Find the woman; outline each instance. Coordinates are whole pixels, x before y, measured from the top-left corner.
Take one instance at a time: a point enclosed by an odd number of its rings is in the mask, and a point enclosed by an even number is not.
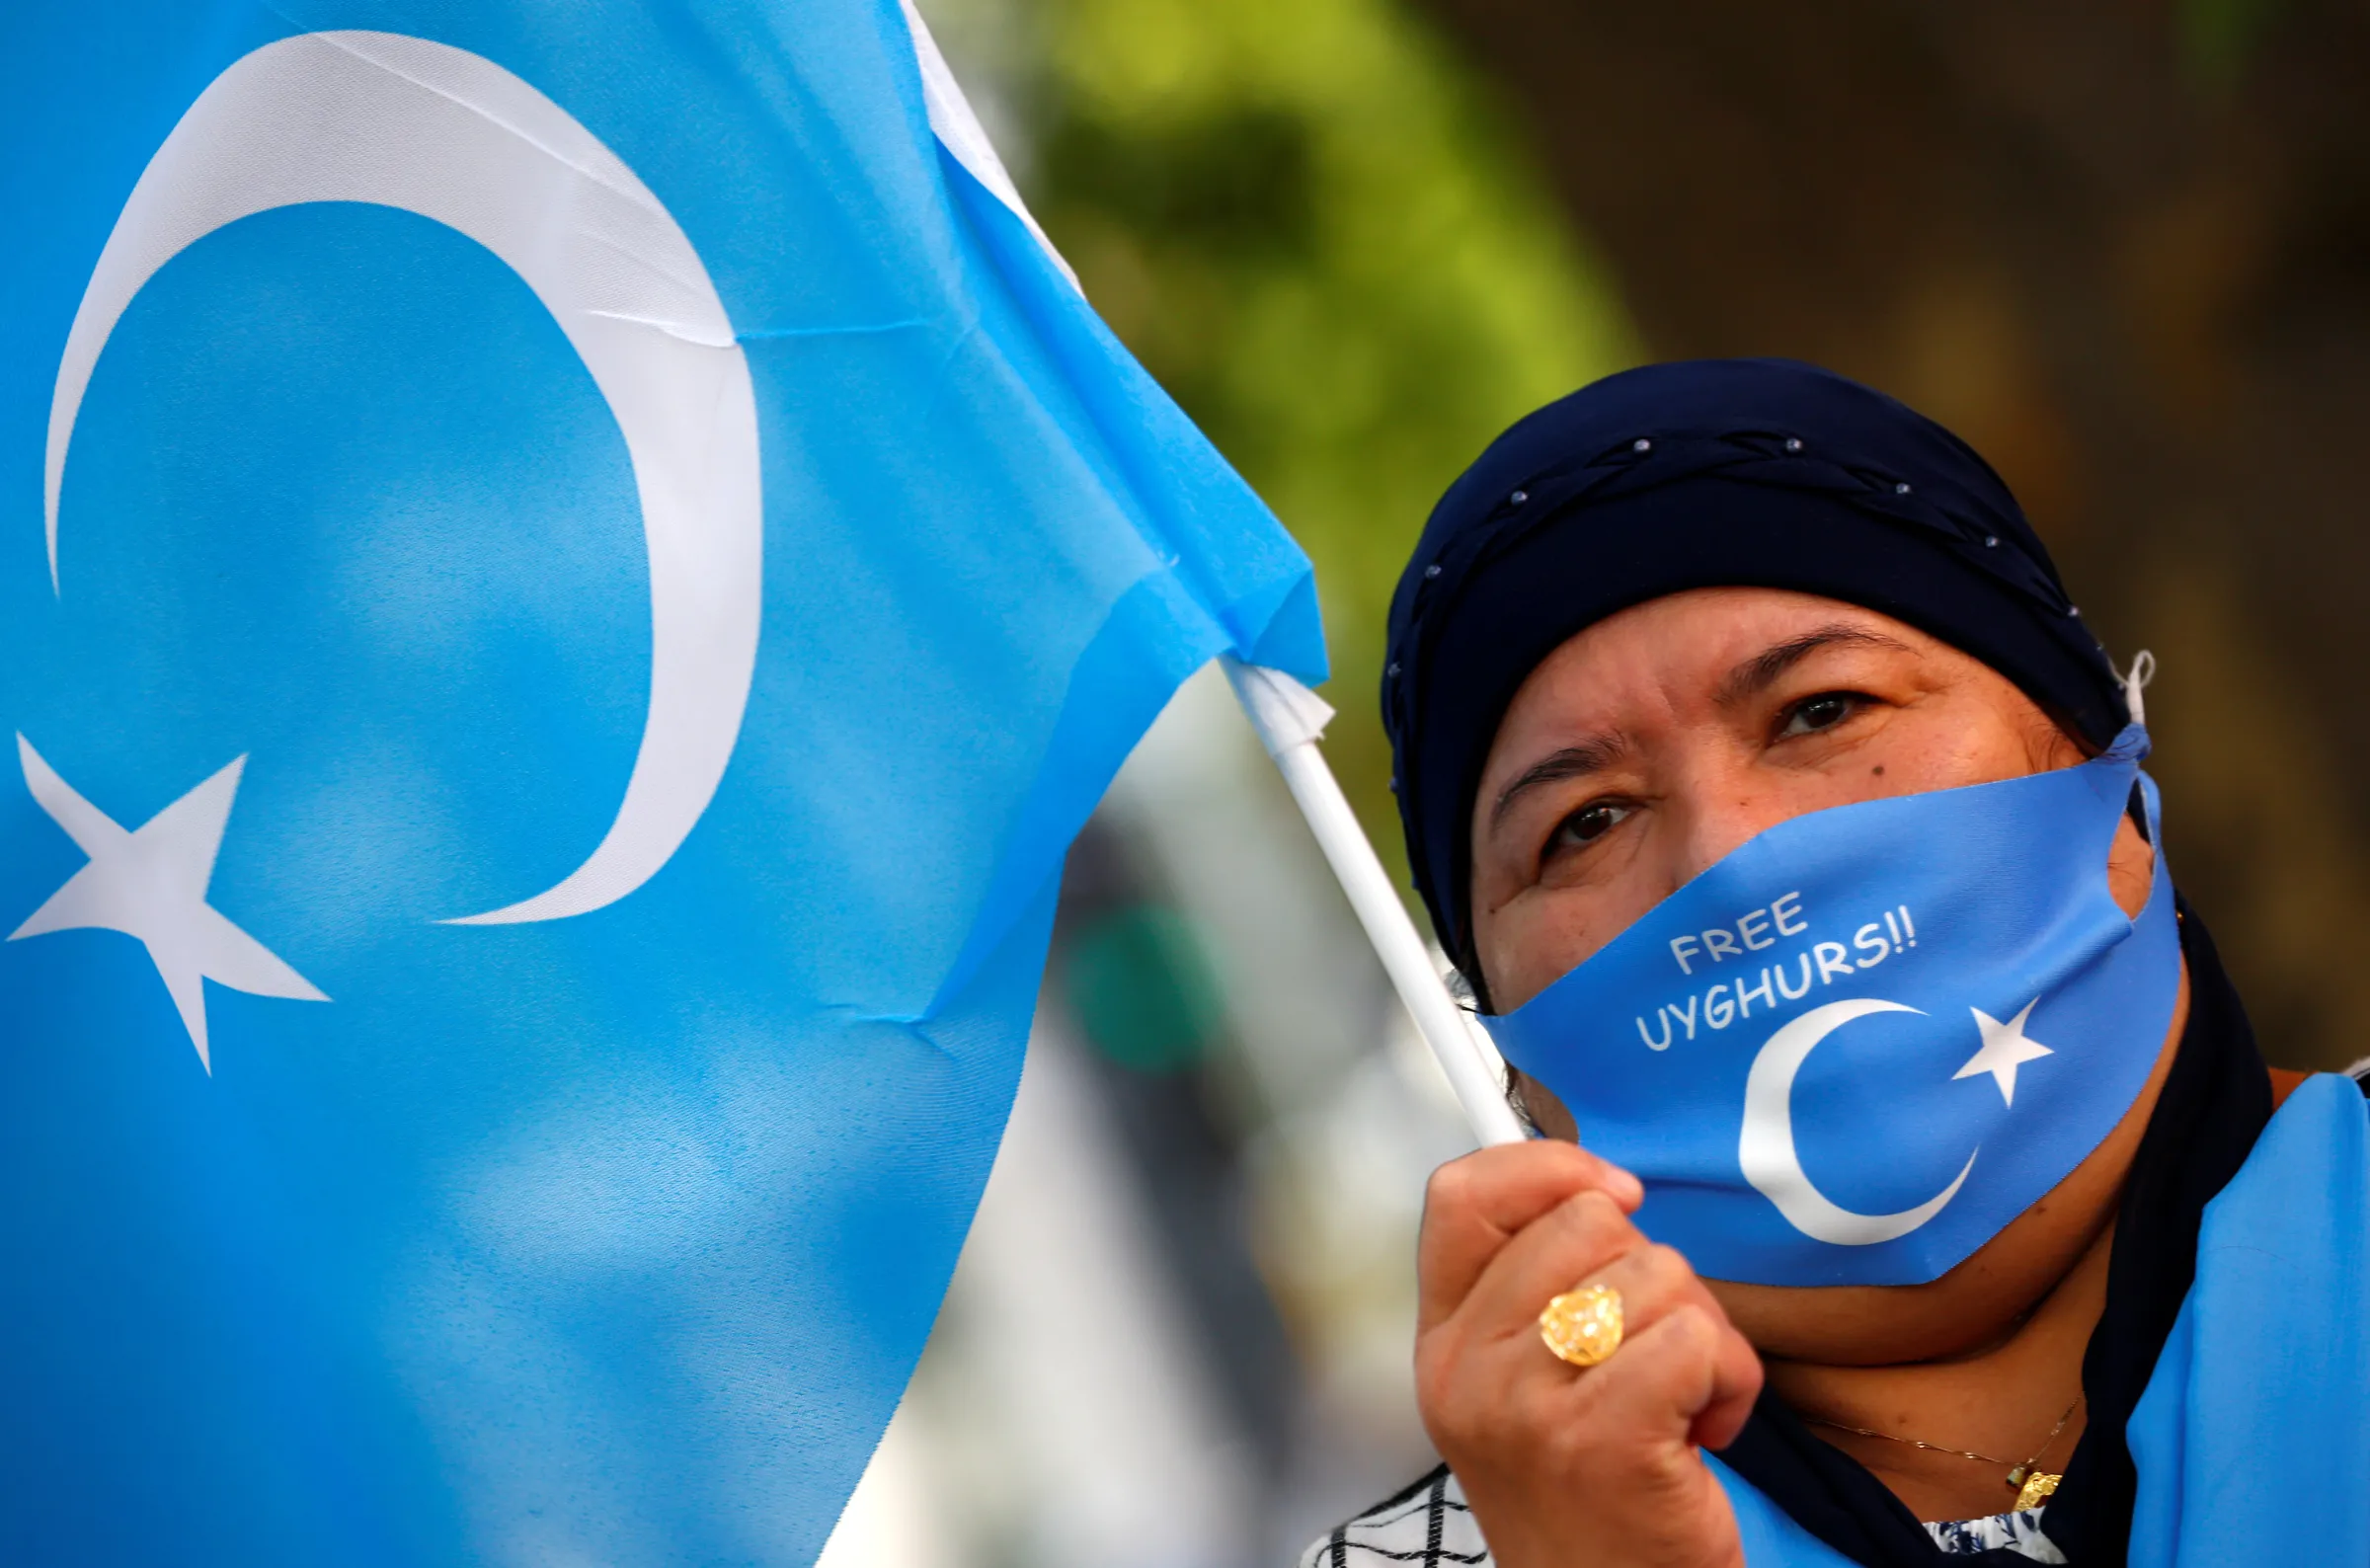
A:
[[[2266,1070],[2202,924],[2175,901],[2158,843],[2138,687],[2117,677],[2006,488],[1971,449],[1905,407],[1825,371],[1775,360],[1652,366],[1602,381],[1515,426],[1455,485],[1432,517],[1395,599],[1383,699],[1417,887],[1513,1068],[1514,1093],[1543,1137],[1454,1161],[1432,1180],[1421,1238],[1417,1393],[1444,1468],[1310,1548],[1313,1566],[1494,1561],[1501,1568],[1643,1564],[2370,1562],[2370,1343],[2358,1311],[2370,1265],[2370,1132],[2355,1084]]]

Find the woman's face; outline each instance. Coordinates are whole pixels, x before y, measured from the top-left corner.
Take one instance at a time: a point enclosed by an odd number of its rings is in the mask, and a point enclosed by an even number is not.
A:
[[[1565,642],[1528,677],[1501,722],[1483,773],[1473,816],[1470,895],[1475,945],[1492,1004],[1513,1010],[1607,944],[1667,896],[1768,826],[1805,813],[1870,799],[2003,780],[2083,761],[2084,751],[2012,682],[1974,659],[1883,614],[1808,594],[1764,588],[1709,588],[1670,595],[1616,614]]]
[[[1620,612],[1564,643],[1533,672],[1508,708],[1486,763],[1471,822],[1473,940],[1492,1005],[1511,1011],[1605,946],[1667,896],[1766,827],[1805,813],[1870,799],[2003,780],[2081,762],[2085,752],[2015,686],[1984,664],[1885,615],[1814,595],[1764,588],[1713,588],[1674,594]],[[2056,1190],[1958,1267],[1927,1287],[1797,1290],[1714,1283],[1729,1315],[1768,1355],[1833,1362],[1915,1360],[1982,1344],[2049,1290],[2104,1226],[2172,1051],[2170,1039],[2153,1079],[2113,1134]],[[2109,888],[2128,914],[2143,906],[2153,867],[2150,848],[2126,819],[2108,855]],[[1544,1132],[1586,1137],[1560,1103],[1527,1080],[1524,1098]],[[2172,1040],[2185,1019],[2185,976]]]

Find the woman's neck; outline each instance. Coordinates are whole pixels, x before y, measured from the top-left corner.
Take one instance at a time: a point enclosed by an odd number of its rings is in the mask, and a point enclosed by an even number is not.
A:
[[[1974,1352],[1945,1360],[1881,1367],[1836,1366],[1773,1360],[1766,1365],[1770,1385],[1823,1438],[1860,1461],[1922,1520],[1965,1519],[2003,1512],[2014,1506],[2017,1488],[2008,1483],[2009,1468],[2035,1457],[2041,1471],[2062,1471],[2088,1415],[2079,1404],[2083,1356],[2103,1307],[2114,1224],[2109,1220],[2059,1284],[2000,1340]],[[1998,1464],[1845,1432],[1828,1422],[1991,1456]],[[2048,1435],[2063,1416],[2065,1424],[2052,1440]]]

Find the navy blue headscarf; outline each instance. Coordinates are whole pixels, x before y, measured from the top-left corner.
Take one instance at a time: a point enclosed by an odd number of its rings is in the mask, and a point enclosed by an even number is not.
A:
[[[1731,358],[1648,366],[1603,379],[1528,417],[1503,433],[1451,488],[1433,512],[1392,601],[1382,704],[1414,877],[1447,951],[1477,983],[1468,920],[1469,825],[1481,770],[1501,719],[1524,678],[1563,641],[1618,610],[1680,590],[1720,586],[1770,587],[1814,593],[1871,608],[1924,630],[1999,669],[2072,732],[2102,747],[2128,719],[2117,675],[2006,485],[1967,444],[1901,403],[1833,373],[1791,360]]]

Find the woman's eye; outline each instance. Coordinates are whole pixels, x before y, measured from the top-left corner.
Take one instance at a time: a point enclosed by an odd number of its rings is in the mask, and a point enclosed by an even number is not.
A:
[[[1596,802],[1582,808],[1565,819],[1557,827],[1548,847],[1550,853],[1558,849],[1581,846],[1593,842],[1630,815],[1634,808],[1609,802]]]
[[[1852,715],[1859,705],[1859,699],[1850,693],[1822,693],[1795,704],[1786,715],[1786,721],[1778,734],[1781,739],[1811,734],[1830,729]]]

